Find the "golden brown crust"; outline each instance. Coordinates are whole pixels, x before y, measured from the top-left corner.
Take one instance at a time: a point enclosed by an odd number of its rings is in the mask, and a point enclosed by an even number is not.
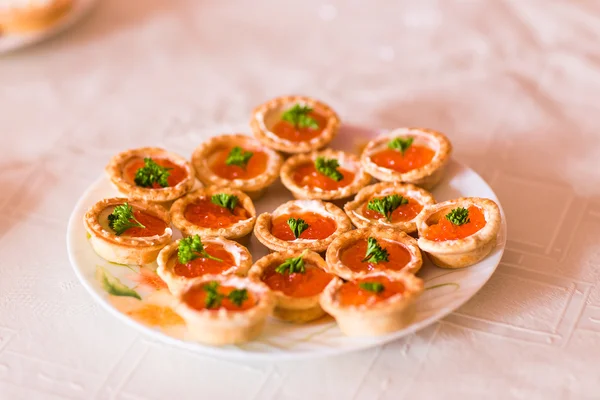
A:
[[[317,150],[323,148],[331,142],[337,134],[340,126],[340,119],[333,109],[324,103],[310,97],[304,96],[282,96],[273,99],[262,104],[253,111],[250,125],[255,137],[264,144],[269,147],[282,152],[290,154],[304,153]],[[293,142],[279,137],[270,130],[273,125],[280,120],[280,115],[288,108],[296,104],[308,105],[326,118],[327,124],[320,135],[310,140],[299,142]]]
[[[90,242],[97,254],[108,261],[123,264],[142,265],[155,261],[160,250],[170,242],[172,235],[169,213],[161,206],[143,201],[124,198],[110,198],[99,201],[87,211],[84,217],[84,224],[89,236]],[[135,237],[117,236],[108,226],[107,218],[114,207],[125,203],[131,205],[134,209],[138,209],[157,217],[164,221],[167,227],[162,235],[152,237]]]
[[[308,297],[295,297],[289,296],[280,291],[272,290],[275,301],[275,308],[273,312],[274,316],[278,318],[289,322],[302,323],[308,322],[322,317],[325,313],[322,309],[319,303],[320,293],[316,295]],[[303,259],[305,263],[327,271],[327,264],[318,254],[312,251],[306,250],[306,252],[294,250],[287,250],[289,251],[275,252],[267,255],[255,262],[248,274],[249,278],[254,280],[261,281],[264,272],[269,266],[282,264],[286,259],[297,257],[303,254]]]
[[[501,223],[501,216],[499,207],[493,200],[475,197],[455,199],[429,206],[419,216],[416,221],[419,237],[418,243],[420,248],[427,253],[431,260],[440,267],[447,268],[461,268],[473,265],[487,256],[495,246]],[[433,241],[425,238],[427,230],[431,224],[436,222],[454,208],[460,207],[467,208],[473,205],[478,207],[482,210],[487,224],[474,234],[463,239],[442,241]]]
[[[363,166],[367,172],[380,181],[411,183],[429,190],[435,186],[442,178],[445,167],[449,160],[452,150],[452,146],[448,138],[440,132],[422,128],[398,128],[369,142],[362,153],[361,160]],[[375,153],[386,148],[389,141],[399,137],[414,137],[414,144],[423,144],[435,151],[435,155],[430,163],[422,167],[403,173],[379,166],[372,161],[371,156]]]
[[[178,297],[179,303],[175,311],[186,321],[190,339],[206,344],[218,346],[243,343],[255,339],[262,332],[267,317],[274,308],[274,300],[271,292],[266,285],[261,282],[231,275],[206,275],[189,281]],[[185,301],[186,294],[191,290],[212,281],[216,281],[225,286],[231,286],[241,289],[246,289],[254,294],[259,299],[255,306],[245,311],[229,311],[225,309],[213,310],[197,310],[189,306]]]
[[[408,272],[395,272],[391,273],[375,273],[367,276],[383,275],[390,279],[403,282],[405,290],[402,294],[395,295],[371,305],[349,306],[341,305],[336,297],[338,291],[344,283],[342,279],[336,278],[330,282],[323,292],[320,298],[320,304],[326,312],[333,316],[344,334],[350,336],[375,336],[382,335],[402,329],[411,323],[415,314],[415,301],[423,291],[423,281]]]
[[[240,239],[250,234],[254,226],[256,219],[256,211],[253,203],[249,196],[242,191],[223,187],[213,187],[199,189],[175,201],[171,207],[170,212],[174,226],[180,230],[184,236],[189,236],[197,234],[203,237],[223,237],[229,239]],[[188,205],[193,203],[197,200],[203,198],[210,198],[213,194],[223,193],[237,196],[239,200],[238,204],[246,210],[250,214],[250,218],[238,222],[228,227],[222,228],[204,228],[193,223],[185,218],[185,211]]]
[[[324,202],[320,200],[293,200],[285,203],[280,206],[271,213],[262,213],[257,219],[254,229],[254,234],[259,241],[268,248],[273,251],[280,251],[291,250],[300,251],[307,249],[316,252],[324,252],[331,243],[336,237],[352,228],[351,223],[349,219],[340,208],[330,203]],[[283,214],[298,212],[307,212],[309,211],[314,212],[327,217],[334,219],[337,225],[335,232],[330,236],[324,239],[296,239],[293,241],[288,241],[280,239],[274,236],[271,231],[272,227],[272,219]]]
[[[341,260],[341,252],[359,240],[364,240],[373,237],[378,241],[383,240],[387,240],[399,243],[405,247],[411,255],[411,259],[402,270],[414,274],[418,272],[422,265],[422,257],[416,240],[405,233],[394,228],[376,227],[349,231],[339,236],[332,242],[327,251],[326,258],[329,271],[334,274],[346,280],[351,280],[360,279],[370,274],[372,272],[366,271],[355,272],[343,264]],[[389,273],[393,273],[398,271],[384,269],[383,272]]]
[[[222,135],[214,137],[203,143],[196,148],[192,156],[192,163],[196,171],[197,176],[204,184],[241,190],[254,199],[258,198],[266,188],[272,184],[278,177],[282,162],[282,157],[275,151],[256,140],[253,137],[241,134],[233,134],[229,135]],[[241,146],[247,149],[253,149],[265,152],[268,156],[268,161],[266,169],[263,173],[254,178],[245,180],[239,179],[231,180],[220,177],[213,172],[209,166],[209,161],[213,153],[228,146]]]
[[[175,274],[173,269],[177,261],[177,253],[180,240],[171,243],[162,249],[158,255],[157,262],[158,266],[157,273],[167,285],[171,293],[178,295],[182,292],[188,282],[193,278],[189,278]],[[221,237],[203,238],[202,243],[207,244],[214,243],[222,245],[234,258],[236,265],[222,272],[223,276],[233,274],[239,276],[246,276],[252,264],[252,256],[247,248],[234,241],[229,240]]]
[[[194,172],[189,162],[179,155],[172,153],[160,148],[150,147],[144,147],[125,151],[112,157],[106,168],[106,172],[110,180],[120,192],[130,198],[162,203],[172,201],[184,195],[193,189],[195,183]],[[187,177],[176,185],[163,188],[147,188],[138,186],[124,177],[123,171],[129,161],[138,158],[145,158],[143,157],[160,158],[167,159],[185,169],[187,173]]]
[[[347,203],[344,207],[345,212],[357,228],[365,228],[379,226],[395,228],[410,234],[416,231],[416,217],[411,220],[393,223],[388,221],[385,217],[375,220],[367,218],[362,212],[364,204],[369,201],[372,197],[381,197],[396,194],[413,199],[424,206],[435,204],[435,201],[431,193],[412,184],[405,184],[398,182],[381,182],[366,187],[360,190],[353,200]]]
[[[358,158],[354,155],[346,152],[329,149],[321,151],[295,155],[287,159],[284,163],[281,169],[281,178],[282,182],[292,193],[298,199],[308,199],[335,200],[347,198],[353,195],[370,182],[371,178],[363,169]],[[324,190],[319,188],[303,187],[298,186],[293,178],[293,173],[295,169],[305,164],[314,163],[317,157],[333,158],[338,160],[340,167],[355,173],[355,178],[353,182],[348,185],[336,190]]]
[[[73,0],[53,0],[45,4],[37,4],[34,2],[26,5],[6,6],[0,6],[0,31],[7,33],[28,33],[43,30],[51,27],[64,18],[71,10],[73,6]]]

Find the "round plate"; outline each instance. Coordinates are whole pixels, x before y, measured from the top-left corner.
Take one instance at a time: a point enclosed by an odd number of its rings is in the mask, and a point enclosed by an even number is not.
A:
[[[0,54],[5,53],[27,46],[37,43],[55,35],[67,29],[86,15],[90,11],[97,0],[74,0],[73,6],[69,13],[65,16],[57,23],[44,30],[22,34],[0,34]]]
[[[417,313],[414,322],[403,330],[384,336],[373,338],[351,338],[343,335],[332,318],[328,317],[303,325],[285,323],[270,319],[262,335],[255,341],[240,346],[210,347],[186,340],[187,332],[184,322],[173,310],[175,300],[155,273],[156,264],[141,266],[129,266],[110,263],[99,257],[89,244],[83,224],[83,217],[87,209],[102,198],[114,197],[120,195],[104,175],[96,181],[83,195],[76,206],[68,226],[67,241],[70,260],[79,279],[96,300],[117,317],[154,338],[194,351],[212,355],[250,359],[291,359],[315,357],[344,353],[381,345],[421,329],[442,318],[469,300],[489,279],[499,263],[504,250],[506,239],[506,226],[504,215],[496,247],[482,262],[468,268],[455,270],[437,268],[424,257],[424,265],[417,275],[425,281],[426,290],[417,302]],[[437,202],[467,196],[487,197],[499,203],[493,191],[481,177],[465,165],[452,160],[449,165],[444,179],[433,192]],[[333,148],[356,152],[378,132],[349,128],[344,128],[340,134],[343,140],[339,139],[332,144]],[[256,202],[257,213],[271,211],[284,202],[292,199],[291,194],[277,181],[269,190],[264,198]],[[255,261],[267,253],[267,249],[253,237],[249,247]]]

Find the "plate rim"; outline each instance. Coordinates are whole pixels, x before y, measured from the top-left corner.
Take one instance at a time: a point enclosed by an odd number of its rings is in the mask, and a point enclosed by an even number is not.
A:
[[[314,359],[343,355],[385,345],[393,341],[398,340],[426,328],[435,322],[443,319],[473,298],[488,282],[496,271],[502,259],[506,247],[508,228],[504,211],[497,195],[487,181],[473,169],[466,164],[452,157],[452,162],[476,175],[487,187],[493,195],[502,215],[500,231],[504,233],[502,237],[502,243],[495,248],[499,251],[498,261],[481,285],[469,296],[459,301],[455,307],[444,308],[439,312],[417,323],[413,324],[402,331],[402,335],[398,336],[394,333],[380,337],[378,341],[360,343],[353,347],[335,348],[301,352],[288,351],[276,352],[259,352],[229,351],[222,348],[178,339],[151,328],[128,317],[113,306],[97,292],[76,265],[73,255],[73,249],[75,237],[71,233],[75,224],[79,223],[76,211],[80,209],[88,194],[102,181],[107,178],[103,174],[91,183],[78,199],[69,218],[66,233],[67,250],[69,261],[79,281],[96,302],[101,304],[104,309],[134,329],[142,332],[158,342],[172,345],[178,348],[188,350],[204,356],[213,356],[233,360],[282,361]]]

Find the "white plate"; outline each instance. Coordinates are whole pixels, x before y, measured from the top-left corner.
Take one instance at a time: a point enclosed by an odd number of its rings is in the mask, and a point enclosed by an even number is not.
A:
[[[232,358],[281,360],[316,357],[344,353],[381,345],[419,330],[442,318],[469,300],[489,279],[499,263],[504,250],[506,239],[506,227],[504,216],[496,247],[489,256],[479,263],[469,268],[455,270],[441,269],[434,266],[424,257],[424,265],[417,275],[424,279],[426,290],[418,301],[416,319],[407,328],[389,335],[375,338],[349,338],[342,335],[334,320],[328,317],[306,325],[296,325],[270,320],[263,334],[255,341],[241,346],[211,347],[186,340],[186,329],[172,309],[174,301],[166,289],[155,289],[155,264],[143,267],[112,264],[97,256],[88,242],[82,220],[87,209],[102,198],[118,196],[118,192],[112,187],[108,179],[103,176],[96,181],[83,195],[76,206],[69,223],[67,235],[68,253],[77,276],[92,296],[110,312],[130,325],[159,340],[201,353]],[[437,202],[466,196],[488,197],[499,203],[495,194],[483,179],[472,170],[453,160],[449,165],[445,178],[433,192]],[[339,139],[331,147],[353,151],[376,133],[344,127]],[[257,213],[270,211],[293,197],[279,182],[270,188],[266,196],[256,203]],[[128,297],[110,295],[100,282],[106,281],[105,277],[110,281],[114,278],[127,287],[125,291]],[[255,260],[267,253],[266,249],[253,237],[249,247]]]
[[[49,38],[67,29],[81,19],[90,11],[97,0],[74,0],[73,6],[67,15],[62,18],[59,22],[44,30],[23,34],[0,34],[0,54],[6,53],[27,46],[34,44]]]

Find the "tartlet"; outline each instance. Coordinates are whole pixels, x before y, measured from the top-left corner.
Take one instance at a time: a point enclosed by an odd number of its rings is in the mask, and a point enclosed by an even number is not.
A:
[[[252,137],[240,134],[232,134],[213,137],[196,148],[192,156],[192,162],[198,177],[204,184],[241,190],[255,200],[261,197],[264,192],[278,177],[283,158],[274,150],[264,145]]]
[[[352,196],[371,181],[371,177],[364,171],[359,160],[355,155],[341,151],[328,149],[321,151],[295,155],[286,160],[281,169],[281,181],[292,193],[295,198],[301,199],[340,200]],[[321,171],[328,171],[331,175],[326,175]],[[338,167],[331,167],[338,163]]]
[[[171,241],[172,233],[169,214],[164,208],[158,205],[139,200],[133,200],[125,198],[110,198],[99,201],[87,211],[84,217],[84,225],[89,237],[90,243],[97,254],[108,261],[123,264],[141,265],[150,263],[155,261],[160,250]],[[109,226],[109,217],[117,206],[121,206],[126,204],[130,206],[136,218],[141,224],[145,224],[144,228],[136,227],[126,230],[120,235]]]
[[[365,228],[379,226],[396,228],[410,234],[416,232],[416,217],[423,212],[425,206],[436,204],[432,194],[425,190],[414,185],[397,182],[381,182],[366,187],[360,190],[352,201],[345,204],[344,210],[356,228]],[[387,212],[387,216],[381,213],[382,208]]]
[[[194,172],[189,162],[180,156],[160,148],[150,147],[146,147],[124,151],[112,157],[106,168],[107,175],[118,191],[130,198],[163,203],[172,201],[184,195],[193,189],[195,183]],[[168,168],[166,180],[161,183],[151,179],[161,177],[153,171],[153,166],[159,168],[159,171],[163,171]],[[145,171],[149,173],[144,176],[137,175]]]
[[[272,314],[279,319],[290,322],[305,323],[322,317],[325,313],[319,303],[319,296],[330,281],[335,276],[327,272],[327,263],[316,253],[308,250],[302,251],[290,250],[272,253],[258,260],[251,268],[248,275],[250,279],[264,282],[273,293],[275,301],[275,307]],[[289,259],[301,259],[303,263],[302,272],[290,272],[289,268],[278,272],[278,268]]]
[[[281,96],[260,105],[253,111],[250,125],[256,138],[267,146],[281,152],[291,154],[304,153],[320,149],[329,144],[337,134],[340,126],[340,119],[333,109],[324,103],[310,97],[302,96]]]
[[[157,273],[166,284],[171,292],[175,295],[180,294],[189,281],[203,275],[216,274],[246,276],[248,271],[252,264],[252,257],[247,248],[234,241],[219,237],[202,239],[206,252],[215,257],[219,258],[222,261],[215,261],[203,257],[199,257],[185,264],[180,263],[178,259],[178,252],[179,244],[181,239],[171,243],[162,249],[158,255],[157,262],[158,266]]]
[[[485,258],[494,248],[501,223],[501,214],[498,206],[493,200],[482,198],[473,197],[451,200],[426,207],[423,213],[419,215],[416,222],[419,235],[418,245],[437,266],[445,268],[460,268],[470,266]]]
[[[50,28],[61,20],[70,12],[73,6],[73,0],[33,0],[29,1],[17,0],[4,0],[0,7],[0,31],[4,33],[28,33],[42,30]]]
[[[186,322],[188,330],[188,339],[202,343],[217,346],[242,343],[250,341],[259,336],[263,329],[267,318],[274,306],[273,295],[265,284],[245,278],[231,275],[206,275],[189,281],[177,297],[179,301],[176,311]],[[247,298],[237,307],[229,299],[228,295],[232,290],[247,290]],[[207,302],[208,293],[216,291],[223,298],[219,307],[214,306],[209,308]]]
[[[402,329],[411,323],[414,318],[416,310],[415,301],[423,291],[423,281],[409,273],[396,272],[391,274],[372,274],[353,281],[345,282],[341,279],[335,277],[325,289],[320,298],[320,304],[324,310],[335,318],[339,327],[344,334],[350,336],[375,336],[384,335]]]
[[[373,228],[366,228],[349,231],[339,236],[332,242],[327,251],[326,256],[329,271],[346,280],[359,279],[374,272],[391,272],[404,271],[415,274],[422,267],[422,257],[416,240],[404,232],[393,228],[375,227]]]
[[[283,204],[270,213],[262,213],[257,219],[254,229],[254,234],[259,241],[272,251],[280,251],[291,250],[300,251],[306,249],[319,253],[324,252],[336,237],[352,228],[351,222],[341,209],[333,204],[317,200],[292,200]],[[291,229],[295,222],[297,229],[300,222],[305,222],[301,234],[296,238],[295,232]],[[289,218],[295,219],[290,227]]]
[[[179,199],[172,204],[170,211],[173,225],[181,231],[184,236],[189,236],[197,234],[203,237],[222,237],[244,242],[252,231],[256,220],[256,213],[254,205],[249,196],[239,190],[222,187],[209,187],[199,189]],[[213,202],[213,195],[223,195],[234,196],[238,199],[233,210]]]
[[[411,183],[426,189],[431,189],[441,180],[446,166],[449,160],[452,149],[451,143],[446,136],[439,132],[421,128],[398,128],[369,142],[363,151],[361,161],[366,171],[380,181]]]

